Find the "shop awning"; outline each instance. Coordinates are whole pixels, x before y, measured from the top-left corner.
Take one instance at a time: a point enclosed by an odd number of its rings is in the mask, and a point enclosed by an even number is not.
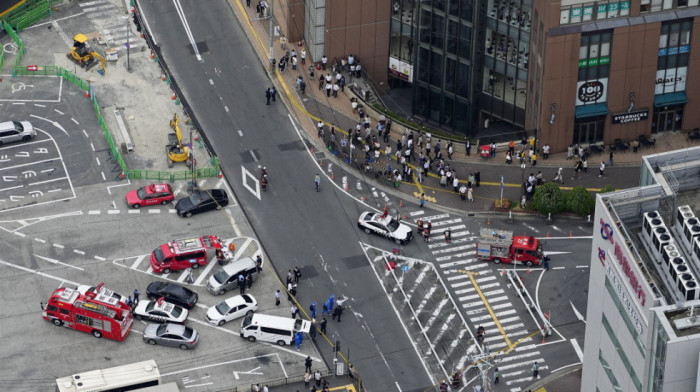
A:
[[[654,102],[654,106],[657,107],[674,105],[683,104],[687,103],[687,97],[685,91],[681,92],[669,93],[659,95],[655,95]]]
[[[597,104],[577,106],[575,109],[575,116],[578,120],[578,118],[584,118],[605,115],[609,114],[608,113],[607,103],[597,103]]]

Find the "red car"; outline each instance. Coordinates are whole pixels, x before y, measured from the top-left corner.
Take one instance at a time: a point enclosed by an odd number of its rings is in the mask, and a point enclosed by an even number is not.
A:
[[[173,201],[174,195],[171,186],[168,184],[153,184],[131,191],[126,194],[126,201],[129,206],[133,208],[140,208],[141,206],[145,206],[158,204],[162,204],[164,205]]]

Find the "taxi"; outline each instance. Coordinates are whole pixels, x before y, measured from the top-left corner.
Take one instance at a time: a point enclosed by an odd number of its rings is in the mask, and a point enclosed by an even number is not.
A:
[[[358,227],[365,231],[368,234],[373,233],[387,238],[399,245],[404,244],[410,241],[412,237],[412,229],[407,225],[402,223],[386,213],[382,214],[371,212],[363,212],[358,219]]]
[[[166,300],[162,297],[155,301],[145,300],[139,301],[133,312],[135,318],[141,320],[148,320],[161,323],[169,322],[183,324],[188,316],[188,310],[165,301]]]
[[[153,184],[130,191],[126,194],[126,203],[132,208],[139,208],[142,206],[146,206],[158,204],[164,205],[173,201],[174,195],[171,186],[168,184]]]

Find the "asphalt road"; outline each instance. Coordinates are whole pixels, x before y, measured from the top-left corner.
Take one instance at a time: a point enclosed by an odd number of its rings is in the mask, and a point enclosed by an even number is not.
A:
[[[346,314],[338,330],[342,354],[347,355],[361,374],[368,389],[381,390],[394,383],[399,390],[422,390],[433,384],[410,339],[406,334],[380,287],[370,283],[374,278],[358,245],[361,233],[356,227],[356,219],[363,208],[327,181],[322,181],[322,191],[316,194],[313,183],[314,174],[321,171],[308,154],[283,105],[279,102],[265,106],[264,89],[271,84],[225,1],[181,2],[193,38],[201,52],[200,62],[188,44],[187,34],[172,3],[142,0],[141,6],[163,54],[220,158],[224,172],[257,234],[281,275],[294,266],[302,266],[303,274],[298,296],[305,310],[312,301],[322,303],[332,294],[351,298],[348,304],[355,313]],[[249,189],[255,189],[259,164],[268,167],[270,183],[268,191],[258,197]],[[320,346],[328,362],[332,362],[331,349],[322,342]],[[241,174],[247,170],[251,176]]]

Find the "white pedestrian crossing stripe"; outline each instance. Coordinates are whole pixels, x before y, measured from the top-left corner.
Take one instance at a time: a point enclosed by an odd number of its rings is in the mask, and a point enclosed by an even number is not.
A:
[[[431,237],[433,241],[426,245],[432,256],[432,261],[436,268],[445,275],[445,281],[454,293],[454,298],[472,329],[483,326],[487,332],[483,342],[492,352],[503,351],[496,354],[501,382],[506,384],[513,391],[518,391],[533,381],[531,367],[537,361],[541,378],[543,371],[548,369],[536,344],[527,328],[507,294],[507,290],[512,290],[499,272],[494,273],[492,264],[476,259],[476,236],[468,230],[462,218],[446,214],[427,215],[423,209],[407,213],[413,223],[421,219],[424,223],[430,221],[433,229]],[[424,312],[433,312],[429,319],[433,319],[442,306],[442,301],[438,306],[428,307],[423,299],[417,307]],[[449,244],[441,238],[449,228],[452,239]],[[508,344],[501,332],[503,330],[511,343],[518,342],[513,349],[508,349]],[[465,272],[474,271],[480,273],[470,278]],[[486,300],[494,316],[488,310],[482,298]],[[425,279],[426,270],[417,279]],[[479,292],[472,282],[472,278],[478,284]],[[498,320],[500,328],[496,326],[493,316]],[[470,338],[470,334],[463,337]]]

